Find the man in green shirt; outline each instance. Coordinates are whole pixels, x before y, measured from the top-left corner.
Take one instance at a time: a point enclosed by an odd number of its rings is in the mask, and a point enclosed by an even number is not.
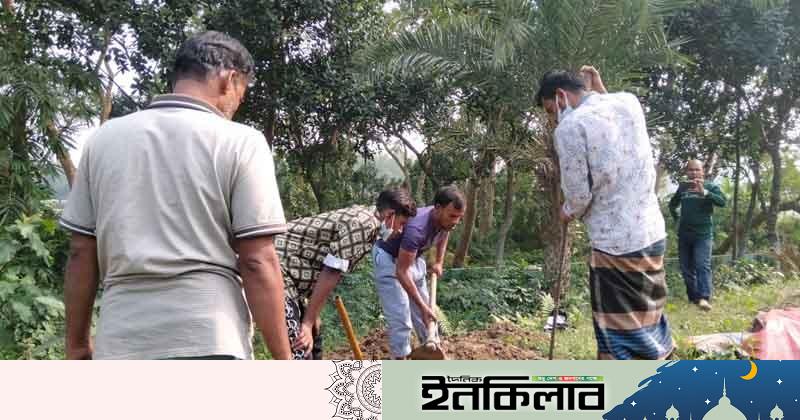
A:
[[[722,207],[726,206],[726,198],[718,186],[704,180],[704,172],[702,163],[697,160],[692,160],[687,163],[686,170],[688,181],[681,182],[677,191],[669,203],[669,209],[672,216],[678,223],[679,255],[681,270],[686,286],[689,300],[704,310],[711,310],[710,301],[712,289],[711,259],[713,230],[713,222],[712,218],[714,206]],[[676,211],[680,206],[680,214]]]

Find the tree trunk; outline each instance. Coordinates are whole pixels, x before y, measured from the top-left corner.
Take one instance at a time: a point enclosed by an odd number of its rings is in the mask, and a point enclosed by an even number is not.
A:
[[[659,161],[656,164],[656,177],[655,188],[656,196],[660,198],[660,194],[664,187],[666,183],[665,181],[668,173],[666,166]]]
[[[793,202],[787,202],[781,203],[778,209],[778,213],[785,211],[791,211],[800,212],[800,200]],[[761,226],[768,218],[768,212],[763,212],[753,217],[750,228],[755,229]],[[719,247],[715,250],[714,254],[723,254],[729,251],[732,245],[732,238],[730,235],[726,240],[721,243]]]
[[[405,162],[405,158],[401,161],[397,154],[392,151],[389,144],[382,138],[378,138],[379,142],[383,145],[385,150],[397,165],[403,174],[403,187],[407,189],[413,197],[413,191],[411,187],[411,183],[409,173],[406,166]]]
[[[481,239],[486,239],[491,232],[494,225],[494,204],[496,176],[494,169],[494,163],[492,163],[492,167],[489,176],[482,179],[481,181],[482,185],[481,189],[482,205],[480,209],[480,213],[478,231]]]
[[[478,184],[477,179],[473,178],[468,181],[466,203],[467,206],[464,218],[464,230],[459,244],[457,248],[453,263],[453,267],[463,267],[467,258],[474,228],[477,212],[476,205],[478,189]]]
[[[569,230],[566,231],[566,237],[562,237],[560,214],[563,202],[560,183],[560,174],[558,158],[553,142],[553,131],[549,131],[548,138],[543,141],[547,148],[546,156],[549,162],[538,165],[535,171],[538,183],[541,187],[549,209],[547,217],[542,218],[539,230],[545,242],[543,268],[544,279],[550,282],[550,294],[555,298],[558,278],[562,277],[561,292],[562,297],[566,295],[570,282],[570,267],[569,263],[572,253],[572,238]],[[568,263],[562,276],[560,272],[562,256]],[[566,255],[561,255],[561,248],[566,244]]]
[[[54,151],[67,180],[69,187],[72,188],[76,174],[76,168],[67,149],[63,145],[54,149]],[[54,142],[60,142],[60,134],[54,123],[51,120],[47,125],[48,134]]]
[[[761,177],[760,176],[760,166],[757,159],[752,159],[750,166],[754,176],[753,181],[751,184],[751,193],[747,212],[742,230],[741,235],[738,235],[739,243],[738,249],[739,255],[745,255],[748,251],[748,241],[758,196],[760,192]]]
[[[739,242],[740,244],[739,236],[738,213],[740,175],[741,169],[740,129],[738,124],[737,124],[735,140],[735,153],[736,161],[735,165],[734,182],[733,204],[732,225],[733,242],[732,249],[732,260],[735,261],[739,258],[738,250]]]
[[[420,165],[420,171],[418,179],[417,177],[417,182],[415,199],[419,207],[423,207],[423,203],[427,203],[426,197],[427,185],[427,176],[426,171],[421,168],[425,164],[422,160],[418,160],[418,164]]]
[[[782,177],[782,159],[778,140],[773,146],[768,148],[768,152],[771,158],[773,168],[773,172],[767,220],[767,238],[770,245],[774,251],[778,251],[779,247],[777,232],[777,221],[779,210],[781,197]]]
[[[504,206],[504,219],[498,234],[496,252],[496,265],[501,268],[504,264],[504,257],[506,241],[513,222],[513,201],[515,190],[515,172],[512,166],[508,164],[506,171],[506,186]]]
[[[563,276],[560,290],[562,299],[566,294],[570,284],[570,264],[572,249],[572,242],[569,230],[567,230],[567,235],[563,238],[562,233],[560,215],[562,198],[561,200],[560,182],[559,178],[554,178],[548,186],[550,205],[549,217],[543,221],[542,231],[546,239],[547,237],[544,253],[544,262],[543,266],[544,278],[551,281],[550,293],[555,299],[557,283],[560,275],[561,263],[563,257],[567,262]],[[563,241],[566,241],[566,255],[561,255]]]
[[[14,8],[13,1],[11,0],[4,0],[2,1],[3,7],[6,10],[12,15],[14,14]]]

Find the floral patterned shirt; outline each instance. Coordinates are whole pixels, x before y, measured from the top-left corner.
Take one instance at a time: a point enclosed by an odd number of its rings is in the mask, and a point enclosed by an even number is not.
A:
[[[365,255],[371,251],[381,225],[375,216],[375,207],[354,205],[349,207],[295,220],[288,223],[288,232],[275,236],[274,242],[284,276],[286,295],[291,298],[308,298],[324,266],[346,273],[351,271]]]
[[[567,214],[582,218],[587,227],[592,247],[613,255],[620,255],[642,249],[666,237],[665,227],[655,191],[656,172],[643,109],[635,96],[628,93],[591,94],[561,122],[555,131],[555,143],[560,163],[562,188],[565,198],[564,210]]]

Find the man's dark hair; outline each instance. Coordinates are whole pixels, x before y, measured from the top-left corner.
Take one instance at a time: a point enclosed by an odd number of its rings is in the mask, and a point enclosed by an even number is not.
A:
[[[540,86],[535,98],[536,104],[541,107],[545,99],[551,99],[555,98],[556,90],[558,88],[573,92],[578,92],[586,88],[583,78],[578,73],[562,70],[551,70],[544,74],[540,82]]]
[[[465,206],[465,200],[463,195],[459,189],[455,186],[451,185],[442,188],[438,190],[434,197],[434,205],[440,207],[446,207],[452,203],[453,207],[458,210],[462,210]]]
[[[417,213],[416,203],[409,192],[403,188],[393,188],[381,192],[376,201],[376,207],[379,212],[388,209],[393,209],[396,213],[406,217],[414,217]]]
[[[251,80],[255,72],[254,60],[248,50],[237,40],[225,34],[214,31],[208,31],[193,36],[185,41],[177,53],[173,69],[172,82],[183,79],[206,80],[211,75],[223,70],[236,70]]]

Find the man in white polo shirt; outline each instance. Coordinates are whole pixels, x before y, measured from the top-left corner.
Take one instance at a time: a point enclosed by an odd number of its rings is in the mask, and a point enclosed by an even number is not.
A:
[[[283,280],[272,237],[287,230],[276,182],[271,152],[262,134],[250,127],[230,121],[240,104],[255,71],[251,55],[238,41],[218,32],[206,32],[189,39],[178,52],[175,64],[173,94],[156,97],[146,110],[106,122],[85,145],[76,180],[60,223],[73,234],[65,281],[66,325],[66,358],[74,359],[252,358],[252,320],[258,326],[273,357],[284,360],[292,357],[284,314]],[[90,332],[93,305],[100,280],[104,288],[96,334],[93,341]]]

